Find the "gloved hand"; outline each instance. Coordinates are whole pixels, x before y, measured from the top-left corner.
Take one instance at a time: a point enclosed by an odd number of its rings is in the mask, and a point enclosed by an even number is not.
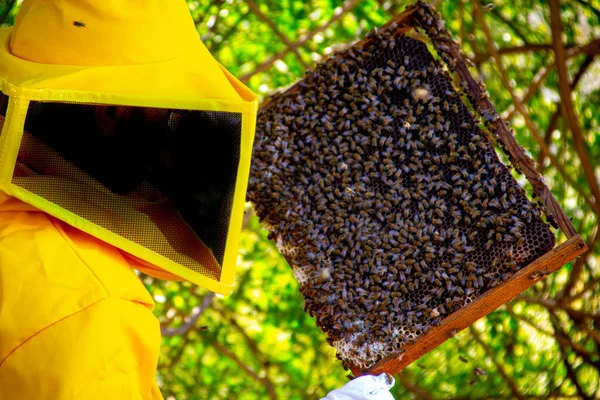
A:
[[[365,375],[354,379],[338,389],[331,391],[326,397],[320,400],[395,400],[388,390],[394,386],[395,382],[394,378],[388,374],[384,373],[377,376],[371,375]]]

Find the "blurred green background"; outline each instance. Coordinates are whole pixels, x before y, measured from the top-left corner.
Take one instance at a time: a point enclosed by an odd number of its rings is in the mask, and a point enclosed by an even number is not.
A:
[[[529,0],[482,2],[448,0],[433,2],[475,66],[471,71],[486,82],[492,101],[515,130],[517,139],[536,159],[549,187],[591,249],[588,253],[451,339],[398,374],[393,392],[397,399],[600,398],[600,278],[598,244],[598,218],[600,214],[600,61],[600,0],[545,1]],[[163,340],[157,378],[166,399],[316,399],[349,380],[315,323],[303,310],[303,301],[291,271],[249,207],[240,246],[234,294],[222,298],[190,284],[159,281],[143,277],[156,302],[155,313],[161,321]],[[298,80],[310,68],[340,47],[359,39],[403,9],[409,2],[376,0],[277,0],[187,1],[204,43],[221,63],[263,97]],[[0,0],[0,24],[11,25],[22,1]],[[564,56],[555,57],[555,49],[565,48]],[[539,152],[543,142],[549,153]],[[496,48],[497,58],[490,54]]]

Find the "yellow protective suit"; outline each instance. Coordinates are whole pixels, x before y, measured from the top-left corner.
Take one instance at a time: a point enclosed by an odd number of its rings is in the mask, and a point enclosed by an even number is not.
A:
[[[163,399],[154,379],[159,352],[160,334],[158,321],[152,314],[153,300],[133,271],[132,266],[143,268],[117,249],[50,216],[18,200],[0,192],[0,399],[56,400],[67,399]]]

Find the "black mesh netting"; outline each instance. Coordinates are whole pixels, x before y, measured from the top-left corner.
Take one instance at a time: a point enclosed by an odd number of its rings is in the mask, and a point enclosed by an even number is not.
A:
[[[97,224],[204,275],[217,279],[220,275],[231,213],[239,159],[241,132],[241,115],[236,113],[160,109],[137,107],[38,102],[32,101],[28,110],[18,163],[13,182]]]
[[[292,267],[305,299],[305,306],[346,364],[367,367],[383,357],[394,353],[449,315],[553,247],[555,238],[503,163],[452,85],[449,74],[420,40],[381,30],[362,46],[355,46],[325,62],[288,92],[274,96],[259,114],[248,197]]]
[[[4,94],[4,93],[0,92],[0,135],[1,135],[8,106],[9,97]]]

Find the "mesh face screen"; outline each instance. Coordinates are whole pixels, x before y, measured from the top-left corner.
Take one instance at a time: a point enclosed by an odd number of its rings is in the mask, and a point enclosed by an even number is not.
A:
[[[248,196],[292,267],[305,299],[306,307],[346,365],[367,367],[386,356],[391,355],[452,313],[552,248],[556,239],[496,153],[453,87],[449,74],[421,41],[381,30],[362,47],[355,46],[323,63],[292,89],[273,98],[259,113]]]
[[[13,183],[43,197],[80,216],[208,277],[219,280],[226,243],[240,154],[241,114],[236,113],[157,109],[138,107],[56,103],[31,101],[29,107]]]
[[[9,98],[4,93],[0,92],[0,137],[2,134],[2,130],[7,111]]]

